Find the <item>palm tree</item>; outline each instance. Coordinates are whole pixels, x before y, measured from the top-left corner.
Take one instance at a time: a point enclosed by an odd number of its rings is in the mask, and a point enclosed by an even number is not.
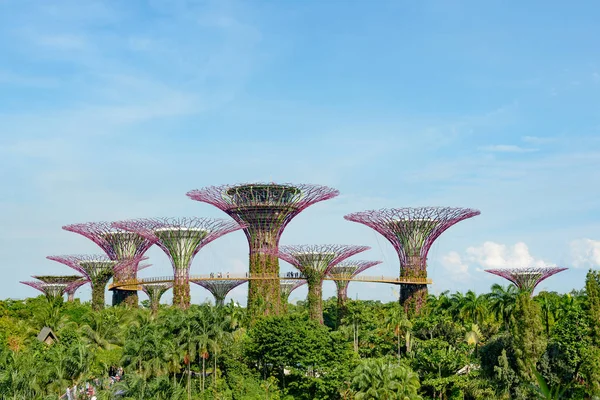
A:
[[[387,315],[389,315],[386,321],[386,326],[388,329],[392,328],[397,339],[397,356],[399,360],[401,356],[401,334],[404,333],[405,337],[406,350],[408,354],[410,351],[410,329],[412,328],[412,324],[406,317],[404,311],[400,308],[399,304],[395,303],[395,308]]]
[[[487,296],[490,303],[490,309],[498,319],[504,323],[505,329],[508,330],[510,322],[512,318],[512,313],[515,307],[518,291],[515,285],[508,285],[506,288],[498,284],[492,284],[491,291]]]
[[[469,319],[475,324],[481,323],[485,317],[487,310],[487,304],[485,295],[480,295],[478,296],[472,291],[470,289],[462,299],[462,304],[460,304],[460,308],[459,315],[464,318]]]

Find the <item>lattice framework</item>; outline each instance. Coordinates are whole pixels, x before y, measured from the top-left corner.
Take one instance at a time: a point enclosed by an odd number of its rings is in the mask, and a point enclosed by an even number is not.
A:
[[[461,221],[479,215],[480,211],[467,208],[439,207],[422,207],[414,208],[408,207],[365,211],[350,214],[343,217],[347,220],[364,224],[375,230],[385,237],[393,246],[398,253],[400,264],[400,277],[406,277],[427,278],[427,255],[434,241],[448,228]],[[401,301],[408,313],[418,312],[426,300],[427,292],[427,285],[401,284]]]
[[[113,225],[124,230],[137,233],[153,241],[166,253],[170,260],[174,271],[173,304],[186,310],[190,304],[189,271],[195,255],[207,244],[226,234],[244,228],[236,222],[219,219],[199,218],[155,218],[153,219],[141,219],[115,222]]]
[[[278,252],[278,256],[285,261],[291,264],[302,272],[306,279],[308,286],[308,298],[309,316],[313,319],[323,323],[322,302],[322,286],[324,278],[335,265],[352,256],[369,249],[371,247],[365,246],[330,244],[331,245],[291,245],[281,246]]]
[[[114,268],[118,268],[125,264],[139,263],[142,259],[142,257],[119,261],[111,260],[107,255],[66,255],[62,256],[47,256],[48,259],[62,263],[82,274],[90,283],[92,287],[92,309],[97,310],[104,308],[105,287],[108,282],[113,275]]]
[[[331,268],[328,274],[335,282],[338,292],[338,299],[347,300],[347,289],[349,284],[349,280],[360,273],[374,266],[382,263],[382,261],[354,260],[344,260]],[[335,279],[337,278],[343,278],[341,279]]]
[[[137,233],[124,230],[114,226],[112,222],[101,221],[103,222],[92,222],[77,224],[65,225],[62,229],[79,234],[91,240],[103,249],[103,250],[111,260],[119,260],[130,259],[143,256],[145,253],[154,243],[153,239],[145,237]],[[137,291],[116,289],[113,293],[113,304],[116,305],[123,302],[128,305],[137,307],[138,299]],[[128,264],[126,268],[122,268],[114,273],[114,281],[119,282],[135,279],[139,270],[138,266],[133,264]]]
[[[300,279],[296,280],[281,280],[280,285],[282,301],[285,304],[287,304],[289,297],[293,291],[306,283],[306,279]]]
[[[306,184],[244,183],[244,184],[213,186],[187,192],[188,197],[194,200],[211,204],[225,212],[238,222],[246,224],[244,231],[249,243],[250,256],[249,270],[251,274],[272,274],[275,278],[279,273],[279,265],[277,257],[274,253],[263,253],[262,249],[268,248],[276,252],[281,235],[289,222],[302,211],[315,203],[333,198],[340,194],[337,190],[323,186]],[[248,308],[251,316],[256,316],[261,312],[266,315],[280,313],[281,306],[279,281],[274,279],[260,282],[251,281],[249,285]]]
[[[89,281],[81,275],[63,275],[59,276],[55,275],[37,275],[32,277],[42,282],[49,284],[66,284],[67,286],[64,291],[68,296],[68,301],[74,301],[74,295],[77,289]]]
[[[568,269],[554,266],[547,266],[541,267],[532,266],[532,267],[513,268],[489,269],[484,271],[504,278],[508,280],[521,290],[528,292],[532,295],[535,288],[540,283],[551,276]]]
[[[62,282],[56,283],[48,283],[40,281],[21,281],[20,283],[27,285],[40,291],[49,299],[47,300],[52,300],[63,296],[67,289],[70,284]]]
[[[247,282],[247,280],[222,280],[218,281],[196,280],[191,281],[201,286],[209,291],[214,297],[216,306],[224,306],[224,301],[228,293],[235,288]]]
[[[158,311],[159,306],[161,297],[165,292],[173,287],[173,283],[150,283],[141,285],[142,290],[144,291],[149,298],[152,312],[155,316]]]

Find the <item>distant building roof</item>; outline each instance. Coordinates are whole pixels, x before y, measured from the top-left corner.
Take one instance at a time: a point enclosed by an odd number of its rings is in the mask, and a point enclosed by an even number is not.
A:
[[[58,340],[51,328],[47,327],[43,327],[40,332],[37,336],[37,339],[41,342],[48,343],[46,344],[51,344],[57,341]]]

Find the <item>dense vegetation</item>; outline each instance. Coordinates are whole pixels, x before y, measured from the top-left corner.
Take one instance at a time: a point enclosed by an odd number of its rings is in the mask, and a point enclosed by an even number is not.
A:
[[[94,382],[98,399],[458,399],[591,399],[600,395],[600,273],[589,272],[584,290],[563,294],[543,292],[532,298],[510,286],[494,285],[489,293],[478,295],[472,292],[430,296],[421,316],[408,320],[398,304],[369,301],[349,301],[344,318],[338,319],[336,299],[324,301],[324,326],[309,320],[305,304],[289,305],[286,316],[262,319],[249,326],[244,308],[229,303],[223,307],[199,305],[184,311],[163,305],[155,317],[146,307],[135,310],[118,307],[93,312],[88,304],[52,302],[41,296],[23,301],[9,300],[0,302],[0,397],[10,399],[58,399],[70,385]],[[35,337],[44,325],[56,332],[59,342],[49,345],[39,342]],[[124,369],[123,379],[109,385],[108,376],[117,366]]]

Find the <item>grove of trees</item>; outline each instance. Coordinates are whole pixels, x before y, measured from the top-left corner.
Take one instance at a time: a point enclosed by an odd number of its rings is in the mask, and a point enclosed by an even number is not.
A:
[[[260,319],[250,324],[245,309],[231,302],[219,308],[208,304],[194,305],[185,311],[162,304],[155,316],[145,301],[140,309],[113,307],[94,312],[88,303],[51,301],[43,297],[0,301],[0,397],[4,399],[59,399],[68,387],[94,385],[96,399],[380,399],[600,399],[600,273],[589,271],[584,289],[565,294],[542,292],[533,297],[510,286],[493,285],[489,293],[442,293],[438,296],[430,295],[421,314],[409,320],[397,302],[347,301],[343,316],[339,319],[336,298],[324,300],[324,325],[309,319],[305,302],[289,305],[286,315]],[[43,327],[50,327],[58,339],[53,345],[40,342],[36,337]],[[112,371],[123,368],[121,380],[111,380]]]

